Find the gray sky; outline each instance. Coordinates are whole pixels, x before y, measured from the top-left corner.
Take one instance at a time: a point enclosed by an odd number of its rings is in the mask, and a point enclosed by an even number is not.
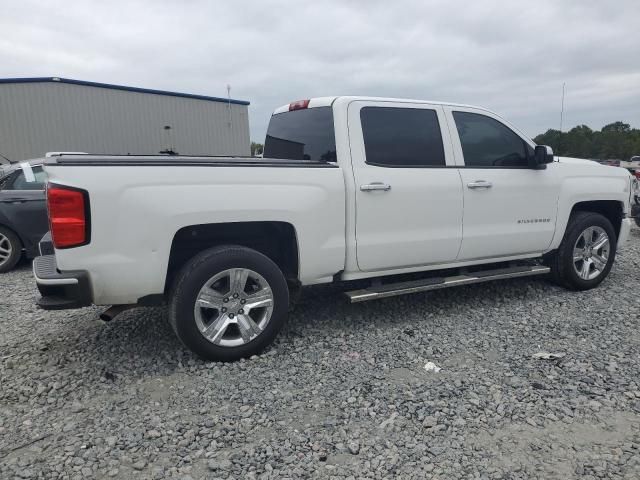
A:
[[[500,113],[532,136],[551,128],[558,128],[562,81],[566,82],[565,128],[584,123],[595,129],[618,119],[640,128],[640,2],[636,0],[540,0],[525,2],[484,0],[468,1],[261,0],[209,1],[114,0],[97,2],[68,0],[58,2],[27,0],[3,1],[0,19],[0,77],[56,76],[225,97],[227,82],[232,86],[232,97],[250,101],[251,138],[262,143],[271,110],[290,101],[317,96],[348,94],[416,98],[482,105]]]

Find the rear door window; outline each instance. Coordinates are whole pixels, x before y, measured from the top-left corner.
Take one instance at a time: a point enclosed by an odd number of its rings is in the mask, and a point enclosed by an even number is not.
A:
[[[426,109],[386,107],[363,107],[360,112],[367,164],[385,167],[445,167],[445,156],[441,132],[436,110]]]
[[[331,162],[336,162],[336,148],[332,107],[315,107],[276,114],[271,117],[265,141],[263,157],[270,158],[301,160],[309,160]]]

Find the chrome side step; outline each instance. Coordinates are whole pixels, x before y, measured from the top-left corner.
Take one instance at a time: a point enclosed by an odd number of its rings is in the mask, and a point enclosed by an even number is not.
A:
[[[486,282],[494,280],[513,278],[545,274],[549,273],[550,268],[545,266],[517,266],[513,267],[482,271],[461,275],[446,277],[433,278],[382,285],[369,287],[370,288],[344,292],[351,302],[354,303],[400,295],[440,289],[456,286]]]

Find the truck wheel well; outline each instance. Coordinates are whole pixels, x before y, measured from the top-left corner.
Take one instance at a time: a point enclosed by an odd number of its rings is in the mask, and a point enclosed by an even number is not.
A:
[[[165,286],[165,294],[169,290],[176,274],[183,265],[201,251],[220,245],[238,245],[251,248],[265,255],[275,262],[283,272],[287,280],[298,280],[298,250],[297,239],[294,227],[290,224],[285,222],[231,222],[223,223],[195,225],[184,227],[175,234],[172,243]]]
[[[577,211],[586,211],[599,213],[606,217],[611,223],[617,236],[619,236],[623,215],[623,206],[621,202],[612,200],[610,201],[602,200],[600,201],[591,201],[579,202],[573,206],[571,214]]]

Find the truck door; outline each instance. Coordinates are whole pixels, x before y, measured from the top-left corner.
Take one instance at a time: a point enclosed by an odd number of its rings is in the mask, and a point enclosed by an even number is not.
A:
[[[442,106],[420,103],[404,103],[373,101],[353,101],[348,108],[348,123],[353,175],[355,183],[355,227],[357,265],[361,271],[376,271],[415,267],[431,264],[455,261],[462,241],[463,196],[460,175],[456,167]]]
[[[471,108],[445,107],[448,122],[458,163],[465,163],[460,169],[464,194],[464,212],[462,245],[458,259],[462,261],[486,258],[511,256],[543,252],[550,245],[555,229],[558,196],[560,188],[554,162],[542,171],[529,168],[528,156],[533,155],[533,142],[515,131],[497,116],[488,112]]]

